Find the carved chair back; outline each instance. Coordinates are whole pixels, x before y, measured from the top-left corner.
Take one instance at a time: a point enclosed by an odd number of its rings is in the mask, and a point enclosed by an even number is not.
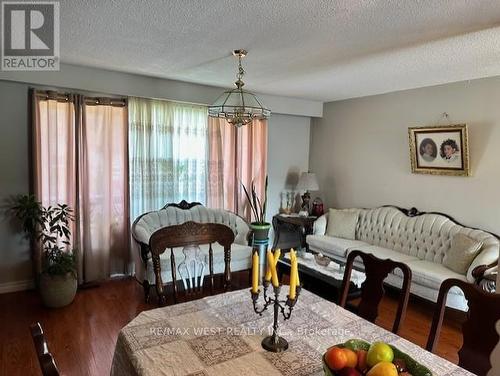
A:
[[[199,246],[209,244],[208,260],[210,291],[212,294],[214,289],[213,251],[212,244],[218,242],[224,249],[224,288],[229,289],[231,281],[231,271],[230,267],[231,255],[231,245],[234,241],[235,236],[231,228],[222,224],[214,223],[198,223],[190,221],[182,224],[162,228],[153,233],[150,239],[150,245],[158,295],[160,304],[165,303],[165,296],[161,273],[160,255],[170,248],[170,256],[174,302],[177,302],[177,267],[174,255],[174,248],[182,247],[186,258],[179,266],[179,271],[183,279],[184,286],[187,294],[201,292],[205,271],[206,261],[200,258]]]
[[[349,253],[340,294],[339,305],[345,308],[354,261],[358,257],[362,259],[364,266],[366,278],[361,287],[361,300],[357,308],[357,314],[370,322],[375,322],[378,315],[378,307],[384,295],[384,281],[390,272],[396,269],[400,269],[403,273],[403,283],[396,315],[392,330],[393,333],[398,333],[405,316],[409,298],[412,273],[410,269],[406,264],[388,259],[380,259],[372,255],[355,250]]]
[[[53,357],[48,348],[48,347],[41,324],[38,322],[30,326],[30,330],[39,362],[42,373],[43,376],[57,376],[60,374]]]
[[[491,293],[483,291],[479,286],[456,279],[447,279],[441,285],[439,292],[438,299],[426,348],[433,353],[436,349],[444,316],[447,296],[450,289],[455,286],[462,290],[468,302],[469,308],[467,314],[467,318],[462,328],[463,338],[463,344],[458,353],[460,366],[478,375],[486,375],[491,368],[490,355],[500,339],[496,329],[496,324],[500,319],[500,294]]]

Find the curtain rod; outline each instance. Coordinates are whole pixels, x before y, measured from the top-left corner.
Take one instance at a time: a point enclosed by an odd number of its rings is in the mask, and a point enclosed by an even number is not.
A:
[[[85,104],[93,106],[100,105],[107,105],[119,107],[123,107],[127,105],[127,98],[96,97],[82,96]],[[35,95],[39,98],[46,100],[55,100],[59,102],[74,102],[75,97],[77,94],[66,93],[62,93],[54,91],[44,91],[36,90]]]

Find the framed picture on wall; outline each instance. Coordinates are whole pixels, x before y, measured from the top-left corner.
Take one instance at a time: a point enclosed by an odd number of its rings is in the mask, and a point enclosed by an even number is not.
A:
[[[411,167],[413,173],[419,173],[441,175],[470,176],[469,160],[468,139],[467,125],[463,124],[458,125],[427,127],[409,127],[409,139]]]

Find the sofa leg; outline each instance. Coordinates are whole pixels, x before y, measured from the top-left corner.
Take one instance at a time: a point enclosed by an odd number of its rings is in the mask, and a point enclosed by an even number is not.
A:
[[[150,299],[150,290],[151,286],[148,280],[144,280],[142,284],[144,291],[145,303],[148,304]]]

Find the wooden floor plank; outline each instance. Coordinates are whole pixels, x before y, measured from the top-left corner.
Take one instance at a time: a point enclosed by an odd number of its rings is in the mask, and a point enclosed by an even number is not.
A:
[[[104,282],[98,287],[79,291],[74,302],[70,306],[58,309],[48,309],[43,307],[36,292],[28,291],[0,295],[0,375],[40,375],[38,365],[28,328],[31,323],[40,321],[44,327],[49,345],[62,372],[68,375],[109,375],[116,339],[120,329],[142,311],[156,307],[154,301],[150,304],[144,304],[142,287],[132,278]],[[425,346],[433,312],[433,305],[413,299],[410,303],[406,319],[400,334],[405,338],[421,346]],[[446,318],[438,349],[438,354],[456,363],[458,359],[457,352],[461,342],[461,315],[455,315]],[[396,297],[390,295],[383,300],[377,324],[390,330],[397,304]],[[249,277],[244,276],[234,280],[236,287],[247,286]]]

